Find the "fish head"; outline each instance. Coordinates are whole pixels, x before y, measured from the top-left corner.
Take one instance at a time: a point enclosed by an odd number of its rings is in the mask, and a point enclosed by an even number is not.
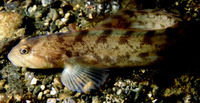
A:
[[[38,51],[42,49],[38,46],[37,45],[41,43],[35,43],[40,41],[36,40],[38,39],[34,39],[30,38],[31,39],[26,38],[24,39],[23,39],[14,47],[13,47],[7,56],[10,61],[11,61],[13,65],[22,67],[35,68],[44,68],[48,66],[49,65],[45,60],[45,59],[40,57],[39,52],[41,52],[41,55],[43,51]]]

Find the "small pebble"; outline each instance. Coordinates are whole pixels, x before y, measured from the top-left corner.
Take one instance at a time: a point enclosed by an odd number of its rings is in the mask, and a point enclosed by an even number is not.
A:
[[[143,73],[145,73],[147,71],[144,69],[139,70]]]
[[[31,103],[31,101],[30,100],[26,100],[26,103]]]
[[[92,103],[100,103],[99,98],[98,96],[93,96],[92,99]]]
[[[63,18],[60,20],[64,23],[66,23],[68,19],[64,18]]]
[[[1,6],[0,6],[0,11],[5,7]]]
[[[42,12],[40,11],[36,11],[34,17],[35,15],[35,20],[38,21],[40,21],[42,16]]]
[[[56,103],[56,98],[48,98],[46,102],[47,103]]]
[[[63,28],[58,31],[60,32],[68,32],[69,31],[67,27],[63,27]]]
[[[49,26],[50,22],[50,20],[52,19],[48,18],[44,20],[44,24],[45,26]]]
[[[42,91],[43,90],[45,89],[45,85],[41,85],[40,87]]]
[[[33,16],[37,9],[37,6],[35,4],[33,7],[29,7],[28,10],[28,11],[31,17],[32,16]]]
[[[52,97],[52,95],[48,94],[44,95],[48,98]]]
[[[25,34],[25,28],[20,28],[22,29],[18,29],[15,33],[15,35],[22,36]]]
[[[69,97],[69,95],[65,93],[59,93],[59,99],[62,100],[67,99],[65,98]]]
[[[42,84],[45,85],[52,83],[53,77],[51,74],[50,76],[49,76],[46,78],[42,80]]]
[[[77,103],[74,99],[75,98],[69,97],[68,97],[64,99],[64,103]],[[78,103],[85,103],[86,102],[82,100],[81,102],[79,100]]]
[[[7,90],[11,87],[7,84],[5,84],[4,88]]]
[[[63,9],[59,8],[58,11],[59,14],[63,16],[64,14],[64,13]]]
[[[36,86],[33,91],[33,95],[36,95],[41,91],[40,86]]]
[[[32,85],[28,87],[28,91],[31,92],[34,90],[35,86],[33,85]]]
[[[149,98],[152,97],[152,93],[148,93],[147,95]]]
[[[187,94],[186,94],[187,95],[183,97],[184,103],[191,103],[191,98],[192,100],[191,95]]]
[[[74,97],[78,97],[82,94],[77,92],[74,96]]]
[[[26,81],[31,81],[32,79],[33,77],[34,79],[34,73],[32,72],[26,71],[28,72],[25,72],[25,79]],[[26,70],[26,68],[23,68],[21,69],[25,71]],[[29,83],[30,83],[31,82],[29,82]]]
[[[43,91],[45,92],[44,93],[45,95],[50,93],[50,90],[48,89]]]
[[[119,95],[121,94],[122,90],[123,89],[119,89],[116,94]]]
[[[37,97],[38,100],[41,100],[43,95],[43,92],[40,92]]]
[[[148,86],[149,85],[149,81],[143,81],[138,84]]]
[[[152,94],[155,96],[157,92],[157,90],[160,88],[156,85],[154,84],[152,85],[151,86],[152,90]]]
[[[0,103],[9,103],[12,98],[12,94],[10,94],[0,93]]]
[[[34,78],[32,79],[30,84],[33,85],[37,84],[37,80],[38,79]]]
[[[64,87],[64,93],[73,93],[73,91],[66,87]]]
[[[0,90],[2,90],[6,81],[6,79],[2,79],[0,82]]]
[[[136,88],[132,91],[137,92],[141,89],[140,88]]]
[[[66,13],[64,17],[65,19],[69,19],[70,15],[69,11],[68,13]]]
[[[73,10],[76,10],[80,8],[80,6],[81,5],[77,4],[73,7]]]
[[[55,88],[52,87],[52,90],[50,92],[51,95],[56,95],[57,94],[57,90],[56,92]]]
[[[155,102],[159,99],[155,99],[151,102],[153,103],[157,103]]]
[[[63,86],[59,78],[54,78],[53,83],[54,86],[60,88],[64,87]]]
[[[98,4],[97,7],[97,13],[100,14],[103,9],[103,4]]]
[[[113,87],[112,90],[115,91],[117,90],[116,87]]]
[[[93,19],[92,13],[90,13],[88,17],[89,19]]]
[[[127,84],[121,81],[119,81],[115,83],[114,86],[121,87],[125,87],[126,85]]]
[[[31,5],[32,1],[33,0],[25,0],[25,4],[26,2],[25,7],[26,8]]]
[[[55,25],[59,26],[57,27],[59,28],[63,26],[63,24],[64,26],[67,21],[67,19],[63,18],[62,19],[58,19],[55,21]]]
[[[54,0],[41,0],[42,6],[45,7],[46,7],[51,4]]]
[[[114,13],[118,10],[119,10],[120,7],[118,3],[119,2],[113,1],[111,3],[112,8],[112,12],[114,12]]]
[[[14,97],[15,100],[19,102],[21,101],[22,97],[18,94],[17,93]]]
[[[51,20],[55,21],[59,16],[59,15],[55,9],[50,9],[50,13],[49,11],[48,16]]]

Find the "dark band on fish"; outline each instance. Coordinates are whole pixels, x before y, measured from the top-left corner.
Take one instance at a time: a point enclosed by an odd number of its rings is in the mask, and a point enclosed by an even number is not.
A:
[[[145,44],[152,45],[153,41],[150,39],[154,36],[155,32],[156,31],[149,31],[145,34],[142,44],[143,46]]]
[[[130,38],[134,31],[128,31],[126,32],[120,37],[119,42],[120,45],[128,43],[128,39]]]

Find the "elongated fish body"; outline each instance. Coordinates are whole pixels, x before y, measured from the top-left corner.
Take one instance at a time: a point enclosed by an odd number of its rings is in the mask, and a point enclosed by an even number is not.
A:
[[[179,21],[178,19],[170,15],[159,12],[153,13],[148,11],[148,12],[143,11],[143,12],[125,10],[120,13],[110,17],[104,21],[98,26],[96,28],[73,32],[71,33],[60,33],[42,36],[38,36],[33,38],[23,39],[12,49],[8,55],[9,60],[16,66],[41,69],[39,68],[64,68],[61,78],[62,83],[70,89],[74,91],[82,92],[86,92],[96,88],[100,86],[105,80],[108,75],[107,68],[119,68],[130,67],[145,66],[153,64],[163,59],[162,52],[175,41],[180,37],[181,30],[178,25]]]

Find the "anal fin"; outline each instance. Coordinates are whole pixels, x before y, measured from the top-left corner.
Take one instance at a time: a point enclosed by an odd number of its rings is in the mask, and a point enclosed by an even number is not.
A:
[[[68,88],[74,91],[81,92],[89,92],[90,90],[98,88],[100,85],[104,83],[106,79],[109,74],[107,69],[103,68],[92,67],[83,65],[76,64],[78,65],[66,65],[65,68],[62,73],[61,80],[64,85]]]

